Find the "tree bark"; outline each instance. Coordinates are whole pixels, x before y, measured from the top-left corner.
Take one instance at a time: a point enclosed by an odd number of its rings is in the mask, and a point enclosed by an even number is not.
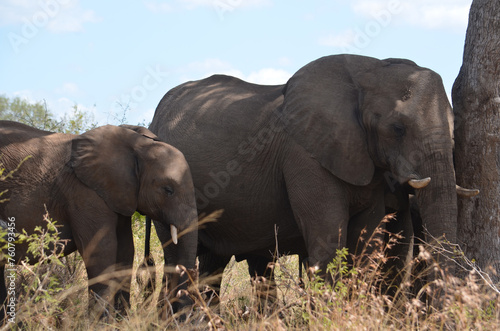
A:
[[[479,188],[481,192],[476,198],[458,198],[458,241],[469,259],[474,259],[483,270],[492,267],[495,272],[491,275],[495,281],[500,281],[500,267],[500,0],[474,0],[470,10],[462,66],[453,87],[452,96],[455,115],[455,160],[457,184],[469,188]]]

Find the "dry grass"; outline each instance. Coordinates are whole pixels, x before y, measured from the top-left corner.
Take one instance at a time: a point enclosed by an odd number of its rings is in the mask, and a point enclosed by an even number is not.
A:
[[[385,247],[379,242],[374,242],[376,249],[370,255],[355,259],[353,268],[347,266],[345,250],[339,251],[337,258],[330,266],[328,272],[334,280],[333,285],[325,284],[321,278],[313,275],[302,288],[298,282],[298,259],[293,256],[280,257],[274,264],[276,287],[276,299],[264,303],[254,294],[262,289],[262,284],[250,282],[246,263],[232,260],[224,272],[221,293],[221,308],[217,310],[208,307],[198,299],[200,294],[196,288],[191,289],[197,304],[184,323],[172,318],[161,319],[156,306],[157,290],[152,300],[143,298],[145,278],[141,271],[136,282],[136,270],[143,257],[143,240],[136,240],[136,253],[130,313],[126,316],[116,316],[105,321],[89,318],[87,311],[87,283],[81,258],[76,255],[66,257],[63,263],[47,255],[42,258],[43,262],[33,267],[24,264],[17,269],[18,281],[16,294],[21,304],[17,312],[17,322],[25,330],[58,329],[101,329],[126,330],[177,329],[203,330],[214,329],[239,330],[290,330],[297,329],[332,330],[496,330],[500,324],[499,292],[484,274],[474,268],[458,254],[456,261],[464,261],[463,266],[468,270],[461,279],[449,276],[434,261],[432,251],[443,250],[445,246],[424,247],[412,263],[416,271],[416,263],[426,262],[428,267],[413,278],[408,278],[389,296],[383,269]],[[418,283],[430,272],[442,275],[429,285],[419,288]],[[137,218],[133,223],[135,238],[143,238],[143,223]],[[153,247],[153,255],[158,264],[162,259],[159,241],[156,237]],[[157,264],[156,275],[161,275],[162,266]],[[7,324],[3,329],[15,328],[14,324]]]

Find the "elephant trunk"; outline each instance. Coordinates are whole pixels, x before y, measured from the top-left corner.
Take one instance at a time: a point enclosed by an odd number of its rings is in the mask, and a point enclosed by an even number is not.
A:
[[[189,216],[189,224],[180,231],[178,241],[176,245],[178,254],[177,255],[177,260],[175,263],[178,265],[182,265],[186,268],[190,269],[194,269],[196,260],[198,237],[198,230],[197,225],[198,217],[196,211]]]
[[[182,225],[176,226],[178,233],[178,239],[175,245],[173,238],[172,227],[169,225],[155,223],[158,235],[163,246],[165,262],[165,278],[168,279],[168,286],[167,293],[164,294],[171,303],[173,312],[180,312],[183,308],[192,304],[192,301],[187,293],[188,287],[194,280],[195,276],[195,267],[197,251],[198,237],[198,217],[196,208],[192,202],[179,210],[185,210],[174,218],[185,220]],[[181,315],[181,320],[184,316],[185,315]]]
[[[428,185],[415,191],[422,219],[423,226],[427,231],[429,236],[426,242],[432,243],[433,239],[442,240],[444,235],[444,238],[451,243],[456,243],[457,235],[457,195],[455,175],[450,151],[449,155],[440,158],[435,155],[429,159],[433,159],[422,167],[420,173],[431,178],[431,180]],[[440,261],[441,266],[448,269],[453,275],[454,271],[454,262],[446,258],[446,261]],[[448,247],[445,242],[443,247]]]

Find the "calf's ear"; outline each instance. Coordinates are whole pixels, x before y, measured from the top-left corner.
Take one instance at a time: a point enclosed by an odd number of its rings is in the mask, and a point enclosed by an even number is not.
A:
[[[79,180],[98,194],[112,210],[122,215],[130,216],[136,211],[140,183],[138,173],[139,161],[134,152],[134,140],[141,136],[128,129],[107,125],[89,131],[73,139],[70,164]]]

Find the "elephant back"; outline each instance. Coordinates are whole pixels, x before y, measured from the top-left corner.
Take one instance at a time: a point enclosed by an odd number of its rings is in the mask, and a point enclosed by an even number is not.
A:
[[[169,91],[160,101],[149,129],[162,140],[178,148],[185,154],[188,161],[196,156],[191,154],[199,152],[191,150],[190,146],[195,146],[211,151],[217,155],[223,150],[231,154],[230,158],[238,153],[238,148],[240,144],[251,139],[268,123],[273,111],[282,103],[283,97],[282,93],[283,85],[259,85],[246,82],[234,77],[223,75],[214,75],[205,79],[185,83]]]

